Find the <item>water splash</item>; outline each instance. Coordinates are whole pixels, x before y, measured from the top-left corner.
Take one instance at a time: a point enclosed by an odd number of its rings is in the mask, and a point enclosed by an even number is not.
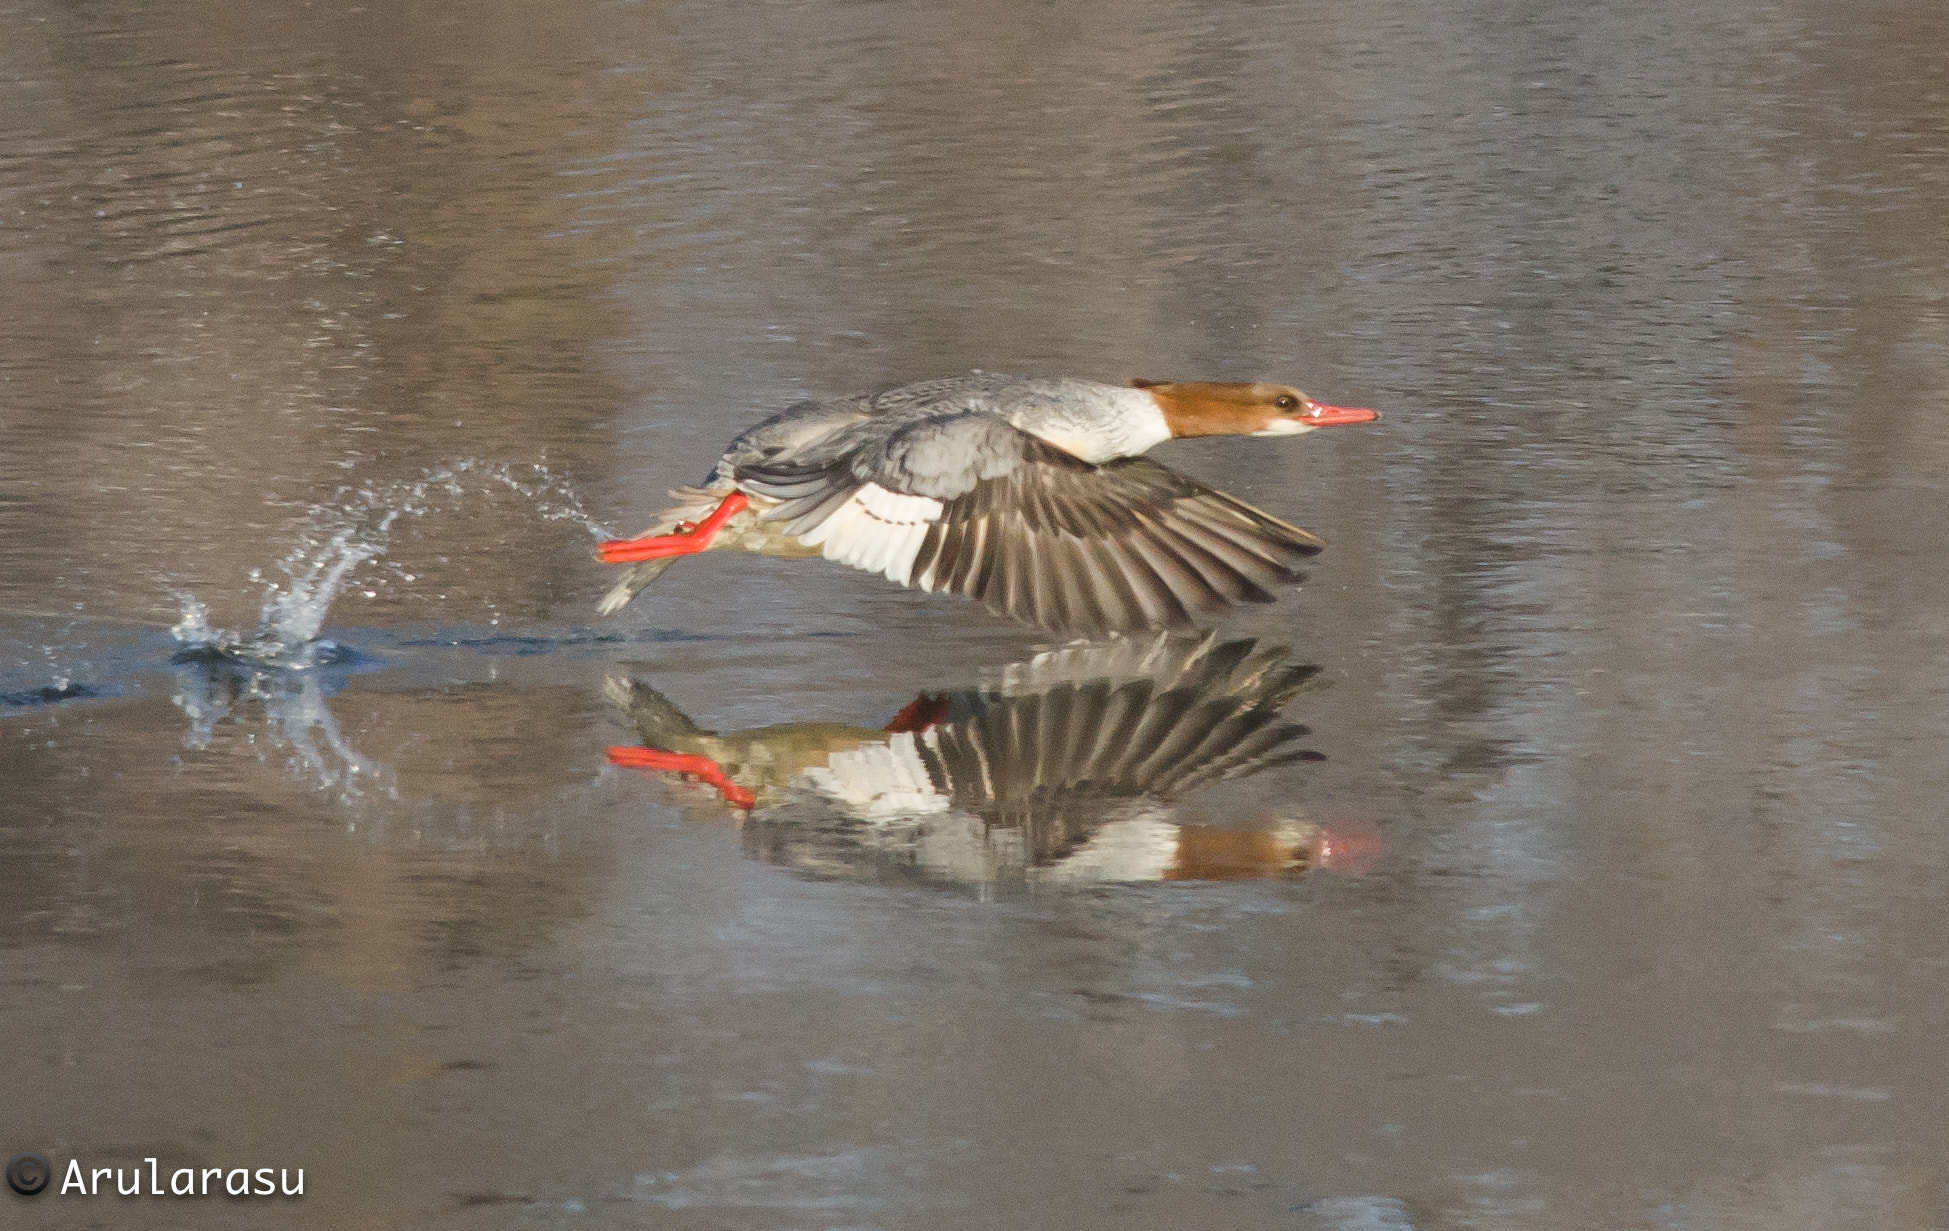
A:
[[[570,521],[598,540],[615,536],[611,529],[590,516],[566,475],[557,475],[542,464],[487,463],[466,459],[424,471],[418,478],[377,485],[340,487],[327,503],[311,507],[294,546],[276,566],[283,579],[266,582],[257,570],[251,577],[266,586],[256,630],[246,633],[216,628],[209,623],[207,605],[186,591],[174,591],[180,617],[170,632],[184,648],[178,658],[214,657],[253,661],[297,669],[344,661],[352,652],[319,637],[332,605],[358,568],[385,555],[399,518],[455,509],[471,492],[497,486],[514,492],[531,503],[544,521]],[[416,575],[395,565],[394,571],[410,583]]]
[[[272,586],[261,611],[257,639],[275,644],[285,652],[314,643],[333,601],[352,569],[384,553],[393,523],[403,512],[422,513],[424,507],[406,506],[385,508],[382,515],[371,526],[355,523],[337,530],[322,544],[290,555],[282,566],[289,580],[281,586]]]
[[[256,628],[247,633],[212,626],[207,605],[186,590],[173,591],[180,615],[170,632],[181,648],[174,656],[179,681],[173,700],[191,722],[184,744],[193,749],[209,749],[225,721],[243,723],[252,707],[261,713],[263,732],[251,732],[246,740],[262,758],[281,750],[291,771],[349,802],[398,797],[388,768],[361,755],[344,736],[328,703],[333,674],[316,670],[357,660],[355,651],[320,637],[333,603],[364,565],[384,557],[401,518],[455,510],[471,495],[506,488],[528,501],[545,521],[572,521],[598,540],[614,534],[588,514],[566,476],[555,475],[542,465],[489,464],[469,459],[426,470],[416,478],[388,483],[340,487],[329,501],[309,508],[294,545],[274,567],[279,577],[267,581],[259,569],[251,577],[265,588]],[[415,574],[395,569],[409,583]]]
[[[530,501],[545,521],[571,521],[597,541],[618,537],[615,529],[590,515],[567,475],[555,475],[545,464],[535,463],[521,468],[507,462],[490,466],[470,461],[456,464],[456,473],[472,472],[515,491]],[[524,481],[521,474],[525,471],[529,477]]]

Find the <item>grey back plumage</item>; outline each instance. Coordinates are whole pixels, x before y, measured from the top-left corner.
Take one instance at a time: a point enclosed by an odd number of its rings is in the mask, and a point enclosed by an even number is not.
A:
[[[812,448],[836,432],[871,417],[873,409],[870,395],[833,399],[812,399],[801,401],[745,430],[730,443],[706,482],[706,486],[730,482],[737,467],[796,456]]]

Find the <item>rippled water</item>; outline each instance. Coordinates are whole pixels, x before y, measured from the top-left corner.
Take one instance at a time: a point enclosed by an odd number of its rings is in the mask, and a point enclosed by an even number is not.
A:
[[[94,1167],[305,1167],[304,1198],[0,1197],[35,1225],[1383,1228],[1934,1228],[1943,1222],[1949,750],[1949,280],[1949,20],[1938,5],[1170,4],[80,4],[25,1],[0,17],[0,1024],[0,1147]],[[791,400],[979,367],[1102,378],[1276,378],[1388,417],[1302,440],[1170,444],[1157,455],[1327,537],[1310,584],[1200,642],[1050,656],[1033,631],[826,565],[747,558],[686,561],[616,620],[598,620],[594,539],[638,527],[740,427]]]

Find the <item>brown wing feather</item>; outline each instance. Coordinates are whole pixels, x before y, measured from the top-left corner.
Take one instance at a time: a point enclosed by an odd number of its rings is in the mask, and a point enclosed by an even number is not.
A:
[[[1048,627],[1093,634],[1188,625],[1196,614],[1213,614],[1237,603],[1271,601],[1270,587],[1302,580],[1297,565],[1324,545],[1317,537],[1149,459],[1126,459],[1095,467],[1033,438],[1025,438],[1023,464],[948,501],[915,556],[908,584],[970,595],[1003,614]]]

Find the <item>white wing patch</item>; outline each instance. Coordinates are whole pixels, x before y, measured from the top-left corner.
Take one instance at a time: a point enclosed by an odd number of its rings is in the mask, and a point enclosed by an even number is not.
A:
[[[816,790],[842,803],[856,815],[869,820],[904,814],[933,813],[949,809],[952,800],[937,792],[916,747],[914,734],[904,732],[891,735],[885,743],[862,743],[855,751],[831,753],[825,766],[808,766],[803,776]]]
[[[819,525],[799,538],[802,545],[821,546],[823,557],[906,584],[914,561],[929,526],[941,516],[945,504],[938,499],[892,492],[869,482]]]

